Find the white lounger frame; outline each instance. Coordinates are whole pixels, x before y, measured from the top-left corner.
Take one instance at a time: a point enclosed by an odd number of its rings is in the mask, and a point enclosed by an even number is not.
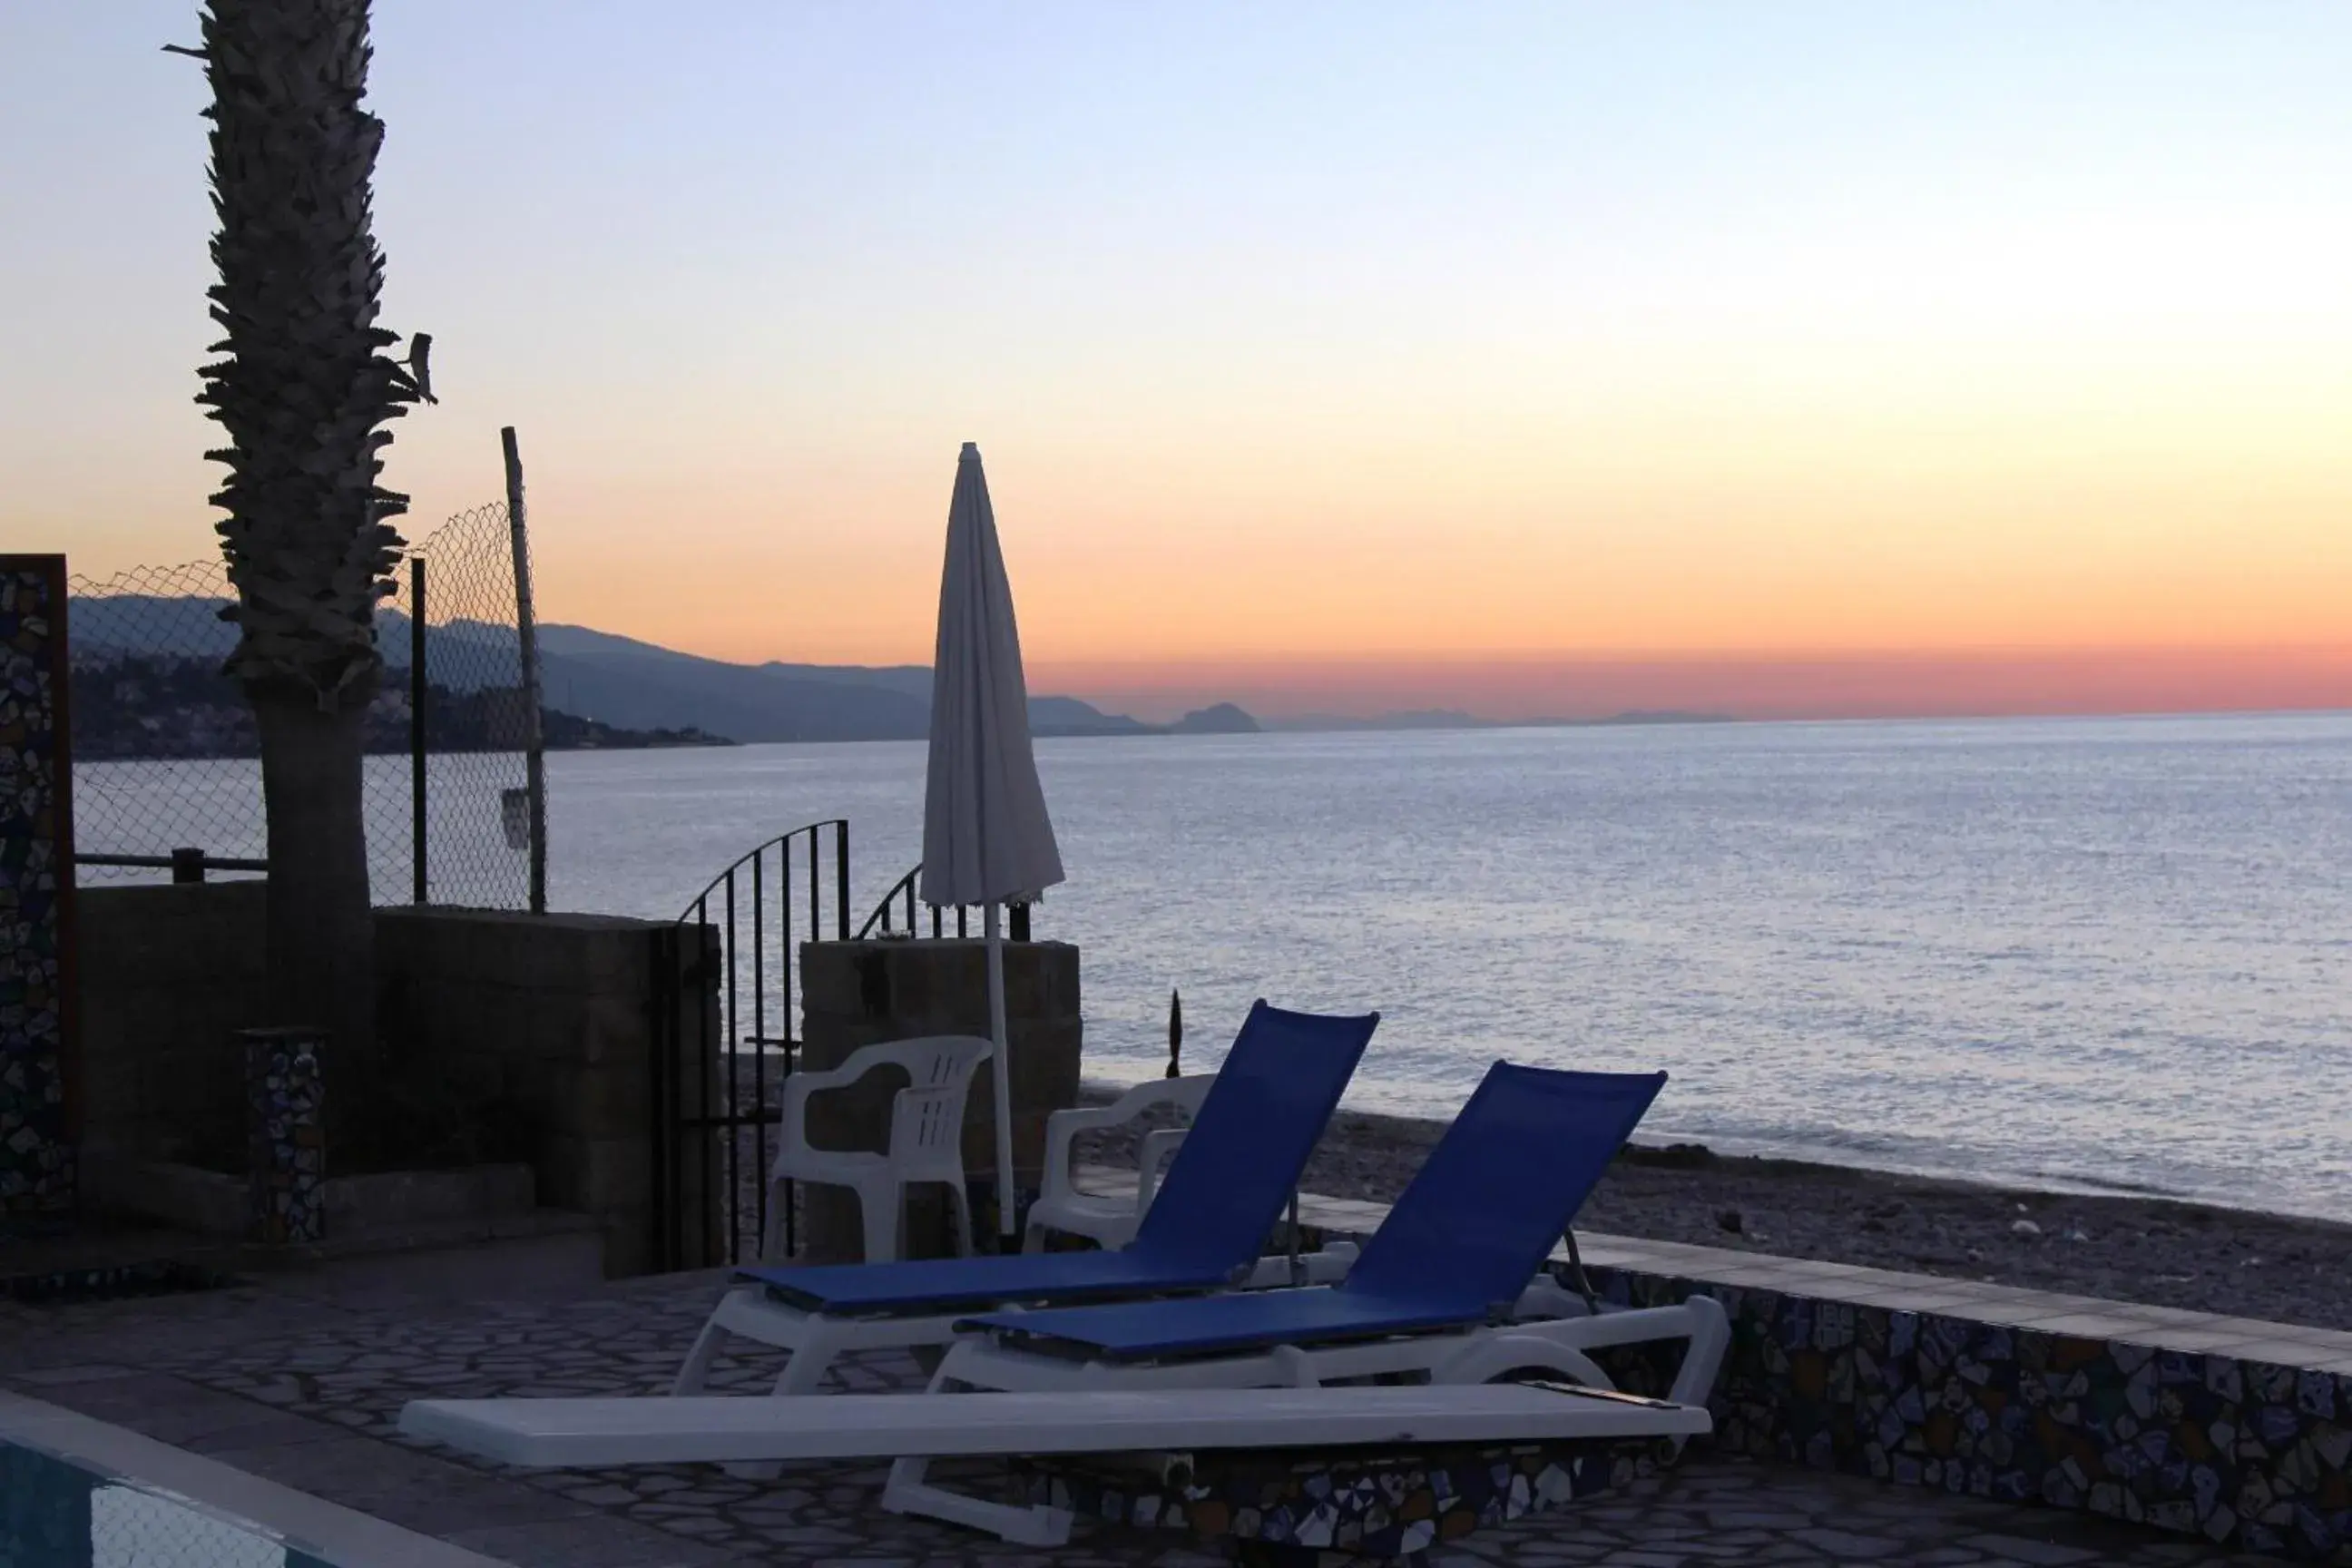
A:
[[[1690,1342],[1667,1399],[1675,1406],[1704,1406],[1729,1345],[1728,1318],[1715,1300],[1699,1294],[1675,1307],[1598,1311],[1546,1274],[1528,1287],[1508,1324],[1316,1347],[1280,1346],[1265,1352],[1155,1363],[1089,1362],[1002,1344],[985,1336],[963,1336],[951,1348],[930,1383],[929,1394],[1306,1388],[1381,1375],[1423,1374],[1434,1385],[1483,1384],[1511,1374],[1541,1372],[1602,1392],[1614,1387],[1587,1352],[1601,1348],[1677,1338]],[[898,1459],[883,1497],[886,1509],[959,1522],[1032,1545],[1059,1544],[1068,1525],[1052,1510],[984,1501],[929,1483],[927,1458]]]
[[[1580,1390],[1496,1384],[1486,1386],[1202,1389],[971,1394],[946,1404],[899,1394],[845,1394],[808,1401],[730,1397],[488,1399],[414,1402],[400,1415],[401,1432],[509,1464],[577,1468],[637,1464],[891,1458],[1108,1453],[1136,1454],[1485,1442],[1683,1440],[1711,1429],[1705,1409]],[[1072,1521],[1066,1510],[1007,1508],[941,1492],[972,1506],[966,1521],[1021,1543],[1049,1547],[1066,1542]]]
[[[792,1352],[772,1390],[779,1396],[817,1394],[826,1373],[843,1354],[865,1351],[948,1347],[957,1341],[953,1324],[976,1314],[971,1307],[945,1314],[846,1316],[798,1308],[770,1295],[764,1284],[750,1280],[730,1289],[712,1311],[673,1384],[672,1394],[684,1397],[705,1392],[711,1365],[731,1334]],[[1245,1282],[1244,1289],[1270,1289],[1298,1284],[1328,1284],[1342,1279],[1359,1252],[1354,1243],[1340,1242],[1299,1259],[1301,1278],[1294,1279],[1287,1258],[1262,1258]]]

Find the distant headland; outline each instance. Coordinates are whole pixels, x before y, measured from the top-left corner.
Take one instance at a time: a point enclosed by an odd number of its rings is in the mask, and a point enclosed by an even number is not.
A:
[[[1424,710],[1385,713],[1375,717],[1310,714],[1267,721],[1265,729],[1292,731],[1424,731],[1725,723],[1737,721],[1734,715],[1671,710],[1630,710],[1605,716],[1582,718],[1548,717],[1494,720],[1454,710]]]

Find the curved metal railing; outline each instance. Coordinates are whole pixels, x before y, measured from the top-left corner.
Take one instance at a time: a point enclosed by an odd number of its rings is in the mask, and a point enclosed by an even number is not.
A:
[[[674,925],[682,942],[675,978],[686,993],[665,1008],[663,1059],[653,1087],[657,1217],[677,1212],[670,1194],[698,1175],[699,1207],[724,1236],[706,1234],[697,1247],[669,1227],[656,1238],[659,1263],[667,1268],[719,1257],[742,1261],[746,1217],[755,1250],[767,1229],[772,1133],[782,1116],[770,1096],[795,1067],[797,940],[846,940],[849,934],[850,825],[837,817],[810,824],[762,843],[730,864],[688,903]],[[793,1194],[789,1184],[782,1196],[787,1252],[797,1245]]]
[[[890,888],[857,931],[857,940],[919,935],[919,907],[929,907],[931,938],[946,937],[949,910],[939,906],[918,906],[918,888],[922,867],[919,862]],[[1030,941],[1030,905],[1016,902],[1009,906],[1008,934],[1012,942]],[[970,936],[982,906],[953,907],[953,935],[961,940]],[[902,905],[906,922],[902,932],[894,921]]]
[[[845,939],[848,901],[848,820],[837,818],[809,824],[761,844],[721,871],[686,908],[678,918],[679,924],[693,921],[708,923],[709,907],[713,897],[733,898],[737,875],[747,872],[755,880],[759,878],[761,863],[773,850],[786,877],[790,873],[792,845],[803,839],[808,842],[807,861],[811,878],[810,902],[812,931],[819,926],[819,893],[816,879],[822,837],[829,829],[835,841],[838,920]]]
[[[649,1109],[655,1141],[655,1267],[677,1268],[749,1261],[768,1234],[771,1196],[767,1182],[781,1118],[780,1088],[799,1065],[800,942],[851,940],[848,821],[837,818],[810,824],[766,841],[729,865],[689,902],[673,925],[674,949],[662,962],[656,1006],[659,1049]],[[855,933],[857,940],[919,935],[919,865],[898,880]],[[982,929],[980,906],[929,910],[929,936],[970,938]],[[796,1196],[789,1182],[778,1194],[785,1254],[797,1253]],[[1030,940],[1030,908],[1014,904],[1007,927],[1012,941]]]

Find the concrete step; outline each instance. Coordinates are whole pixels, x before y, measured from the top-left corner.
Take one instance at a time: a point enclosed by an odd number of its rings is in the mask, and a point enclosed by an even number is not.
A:
[[[125,1220],[113,1227],[119,1239],[100,1252],[134,1251],[231,1275],[255,1276],[321,1271],[403,1289],[510,1294],[591,1288],[602,1279],[604,1239],[594,1216],[536,1205],[534,1173],[527,1164],[498,1164],[453,1169],[330,1175],[325,1184],[325,1238],[311,1245],[262,1246],[246,1242],[248,1191],[245,1177],[179,1163],[153,1163],[115,1172],[96,1189],[100,1206]]]
[[[312,1270],[327,1278],[336,1289],[379,1289],[413,1294],[484,1298],[564,1296],[596,1288],[603,1283],[604,1241],[598,1220],[585,1214],[542,1208],[494,1215],[334,1230],[320,1245],[289,1247],[242,1245],[229,1250],[231,1271],[257,1275]]]
[[[317,1246],[265,1247],[172,1227],[98,1223],[38,1239],[11,1238],[0,1246],[0,1297],[68,1307],[77,1300],[174,1289],[199,1289],[241,1281],[312,1278],[334,1289],[386,1289],[412,1294],[510,1297],[575,1293],[602,1282],[604,1238],[593,1216],[551,1208],[394,1226],[349,1226]]]
[[[324,1184],[326,1226],[330,1234],[426,1226],[530,1213],[535,1208],[535,1176],[528,1164],[506,1163],[459,1168],[329,1175]],[[107,1209],[144,1216],[200,1234],[227,1238],[243,1237],[248,1201],[246,1177],[182,1163],[153,1162],[120,1173],[96,1173],[95,1194]]]

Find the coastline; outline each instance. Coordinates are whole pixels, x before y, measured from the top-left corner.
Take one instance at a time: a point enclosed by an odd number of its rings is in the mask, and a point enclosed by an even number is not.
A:
[[[1719,1154],[1696,1144],[1636,1144],[1622,1154],[1575,1221],[1585,1231],[1942,1276],[2331,1329],[2352,1330],[2352,1224],[2155,1197],[2055,1192],[1760,1156]],[[1443,1121],[1343,1110],[1333,1121],[1305,1173],[1305,1189],[1331,1198],[1391,1203],[1446,1126]],[[1082,1140],[1083,1157],[1132,1164],[1132,1135]],[[1115,1096],[1114,1086],[1087,1081],[1081,1102],[1098,1104]]]

